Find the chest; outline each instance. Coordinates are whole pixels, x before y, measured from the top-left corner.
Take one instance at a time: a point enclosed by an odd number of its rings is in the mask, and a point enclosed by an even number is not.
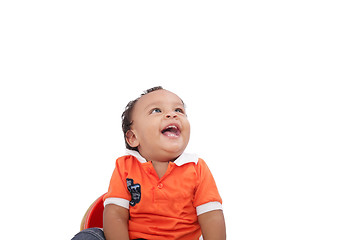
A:
[[[172,214],[180,216],[189,212],[193,213],[195,209],[193,206],[194,195],[198,181],[196,172],[192,164],[187,164],[181,167],[177,166],[173,163],[169,163],[169,166],[161,178],[159,178],[158,174],[154,167],[150,164],[143,165],[142,168],[133,172],[129,171],[127,175],[128,183],[128,189],[131,195],[132,201],[130,201],[130,212],[137,213],[156,212],[160,214]]]

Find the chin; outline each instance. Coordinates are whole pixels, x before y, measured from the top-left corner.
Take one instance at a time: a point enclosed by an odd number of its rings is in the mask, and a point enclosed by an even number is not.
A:
[[[173,147],[171,148],[165,148],[164,151],[170,156],[174,159],[181,155],[184,151],[186,149],[183,147]]]

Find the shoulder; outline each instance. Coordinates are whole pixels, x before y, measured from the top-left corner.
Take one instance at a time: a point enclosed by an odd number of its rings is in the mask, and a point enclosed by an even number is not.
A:
[[[198,158],[198,164],[196,165],[206,165],[206,163],[204,159],[200,158]]]
[[[136,166],[140,164],[137,158],[131,155],[125,155],[118,158],[117,157],[116,163],[116,167],[122,169]]]
[[[199,169],[203,169],[204,168],[208,169],[208,167],[204,159],[200,158],[198,158],[198,163],[197,161],[196,167]]]
[[[129,155],[126,155],[122,156],[116,159],[116,163],[119,164],[120,163],[124,163],[129,161],[130,158],[131,160],[131,156]]]

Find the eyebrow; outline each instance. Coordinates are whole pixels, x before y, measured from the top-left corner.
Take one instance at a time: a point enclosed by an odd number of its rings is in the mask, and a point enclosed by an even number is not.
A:
[[[148,109],[155,106],[161,105],[163,102],[159,101],[157,101],[152,103],[151,103],[144,108],[144,109]],[[170,103],[173,104],[175,106],[181,105],[182,106],[185,108],[185,104],[184,103],[180,98],[181,102],[174,102]]]

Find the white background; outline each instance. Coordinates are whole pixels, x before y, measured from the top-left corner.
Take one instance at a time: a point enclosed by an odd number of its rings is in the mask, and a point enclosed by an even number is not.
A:
[[[81,219],[89,205],[107,189],[116,158],[125,153],[121,127],[121,114],[126,104],[148,88],[160,85],[176,93],[185,101],[193,132],[187,151],[195,152],[207,161],[215,177],[222,197],[227,226],[228,239],[360,239],[360,209],[360,153],[359,73],[360,61],[359,8],[356,1],[152,1],[53,1],[13,1],[0,2],[0,144],[1,228],[7,239],[69,239],[78,232]]]

